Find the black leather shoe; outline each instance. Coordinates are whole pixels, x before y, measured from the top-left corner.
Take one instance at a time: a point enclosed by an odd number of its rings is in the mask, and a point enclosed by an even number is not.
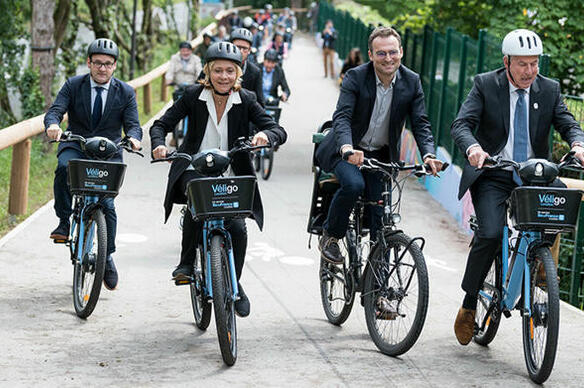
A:
[[[248,298],[240,284],[238,284],[240,300],[239,298],[235,303],[235,311],[238,316],[243,317],[247,317],[250,313],[250,302]]]
[[[324,260],[333,264],[343,264],[345,260],[340,250],[338,243],[338,239],[328,235],[329,234],[325,231],[322,238],[319,242],[319,248],[321,252],[321,258]]]
[[[173,272],[172,275],[173,280],[187,280],[192,276],[193,266],[192,264],[179,264]]]
[[[113,260],[111,256],[108,256],[106,260],[105,272],[103,282],[104,280],[104,286],[109,290],[113,290],[117,287],[118,281],[118,274]]]
[[[70,223],[68,219],[61,219],[57,228],[52,231],[50,235],[50,238],[56,240],[69,240]]]

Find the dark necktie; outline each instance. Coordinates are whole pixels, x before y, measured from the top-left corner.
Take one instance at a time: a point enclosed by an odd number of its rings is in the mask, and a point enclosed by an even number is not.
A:
[[[92,128],[94,131],[97,127],[101,118],[102,114],[102,106],[103,108],[101,93],[104,89],[101,87],[95,87],[96,95],[93,108],[92,117]]]
[[[513,160],[517,162],[525,162],[528,158],[528,142],[527,109],[524,96],[526,92],[524,89],[517,89],[518,97],[515,109],[514,122],[514,130],[513,153]],[[514,171],[513,178],[518,185],[521,185],[521,181],[517,173]]]

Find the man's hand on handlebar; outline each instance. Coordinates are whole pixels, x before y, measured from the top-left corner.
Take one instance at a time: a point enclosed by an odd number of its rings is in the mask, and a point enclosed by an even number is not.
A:
[[[347,147],[343,147],[342,152],[342,158],[351,164],[355,165],[359,167],[363,164],[364,160],[364,155],[363,151],[358,150],[354,150],[352,147],[348,146]]]
[[[61,137],[63,132],[59,125],[55,124],[51,124],[47,130],[46,131],[48,137],[52,140],[59,141]]]
[[[428,165],[430,167],[432,175],[434,176],[438,176],[438,172],[442,171],[443,163],[443,162],[437,159],[430,157],[428,157],[424,159],[424,163]]]
[[[156,159],[161,159],[166,158],[167,154],[168,154],[168,150],[165,145],[159,145],[161,146],[157,146],[152,152],[153,157],[156,161]]]
[[[136,151],[140,151],[141,149],[141,142],[138,140],[130,137],[128,139],[131,144],[133,150]]]
[[[583,167],[584,165],[584,147],[583,147],[579,145],[576,145],[572,147],[571,151],[574,152],[573,157],[577,159]],[[565,157],[561,159],[563,161]]]
[[[286,102],[288,98],[287,94],[284,92],[283,92],[280,98],[282,102]]]
[[[267,136],[264,132],[259,132],[252,137],[251,145],[254,146],[258,146],[267,145],[269,144],[269,140]]]
[[[487,158],[491,156],[488,153],[484,151],[480,145],[472,146],[468,153],[468,160],[471,166],[478,168],[482,168],[485,160]]]

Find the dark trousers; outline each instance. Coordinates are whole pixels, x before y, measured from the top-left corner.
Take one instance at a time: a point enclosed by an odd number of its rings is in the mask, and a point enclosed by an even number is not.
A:
[[[67,179],[67,166],[70,159],[89,159],[80,150],[72,148],[65,148],[58,155],[58,163],[55,171],[54,188],[54,207],[57,217],[61,220],[69,220],[72,213],[72,196],[69,190]],[[117,226],[117,217],[113,198],[102,198],[100,202],[103,208],[106,221],[107,235],[107,256],[111,255],[116,250],[115,241]],[[122,162],[121,158],[115,158],[110,161]]]
[[[201,239],[203,228],[203,222],[194,220],[189,210],[187,210],[184,215],[182,234],[181,257],[180,264],[187,264],[191,265],[194,261],[197,247],[201,243]],[[231,236],[233,248],[236,273],[238,281],[241,276],[244,263],[247,244],[247,231],[244,219],[232,219],[225,222],[225,227]],[[181,192],[185,193],[189,181],[201,176],[194,171],[186,170],[179,179],[179,183]]]
[[[512,191],[517,186],[512,177],[512,172],[499,170],[497,171],[485,171],[470,188],[473,205],[478,220],[479,228],[475,233],[473,244],[469,253],[465,272],[462,283],[462,288],[467,294],[477,295],[489,271],[496,253],[500,249],[502,242],[503,228],[506,223],[506,202]],[[562,182],[557,179],[549,186],[560,187],[566,187]],[[555,235],[549,237],[552,243]]]
[[[367,171],[360,171],[358,167],[342,160],[335,167],[334,172],[341,186],[335,193],[331,202],[327,218],[323,226],[329,235],[339,239],[344,237],[348,226],[350,214],[359,196],[364,193],[365,198],[369,200],[380,200],[383,187],[380,173],[374,173]],[[372,207],[368,205],[366,213],[370,229],[370,235],[374,239],[381,226],[381,219],[383,215],[383,209],[378,206]]]

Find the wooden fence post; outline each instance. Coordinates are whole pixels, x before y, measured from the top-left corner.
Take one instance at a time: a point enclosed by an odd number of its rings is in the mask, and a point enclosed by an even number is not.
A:
[[[11,174],[11,180],[9,196],[9,213],[13,215],[21,215],[26,213],[27,207],[28,192],[31,140],[27,139],[14,145],[13,148]]]
[[[161,89],[160,100],[166,102],[168,97],[168,89],[166,84],[166,80],[164,76],[162,76],[161,79]]]
[[[151,84],[149,83],[145,85],[144,86],[143,90],[144,94],[143,98],[144,106],[144,113],[149,114],[151,113],[151,106],[152,108],[151,100],[152,102],[151,93]]]

